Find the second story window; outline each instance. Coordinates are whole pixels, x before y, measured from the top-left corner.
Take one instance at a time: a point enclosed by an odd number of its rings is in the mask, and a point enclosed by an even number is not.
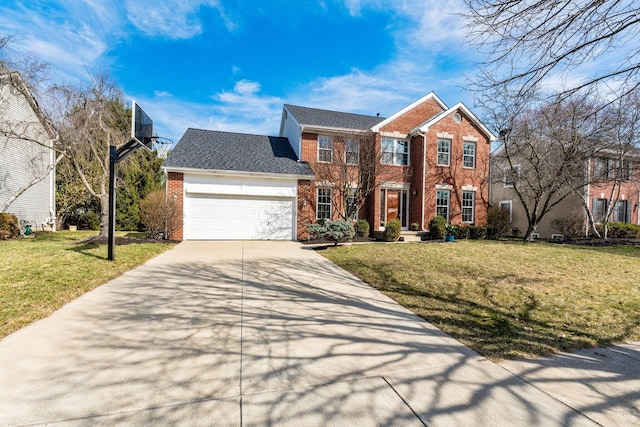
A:
[[[463,167],[468,168],[475,168],[476,164],[476,142],[464,142],[463,147]]]
[[[504,169],[503,184],[504,187],[513,187],[514,184],[518,179],[520,175],[520,165],[513,165],[513,169],[508,167]]]
[[[408,141],[391,138],[382,138],[382,163],[393,165],[408,166],[408,153],[409,143]]]
[[[349,164],[355,165],[359,164],[359,140],[348,138],[345,143],[346,163]]]
[[[333,138],[323,135],[318,135],[318,162],[332,162],[333,154]]]
[[[447,139],[438,139],[437,146],[437,166],[450,166],[450,162],[451,140]]]

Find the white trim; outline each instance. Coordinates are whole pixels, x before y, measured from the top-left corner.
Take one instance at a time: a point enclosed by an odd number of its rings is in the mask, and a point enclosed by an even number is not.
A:
[[[508,203],[509,207],[509,222],[512,223],[513,221],[512,217],[513,209],[512,210],[513,205],[513,201],[511,200],[500,200],[498,203],[498,207],[500,208],[503,204],[507,205]]]
[[[465,142],[476,142],[476,144],[479,140],[479,138],[475,136],[471,135],[465,135],[467,136],[462,136],[462,140]]]
[[[406,190],[408,191],[410,189],[411,183],[403,182],[386,182],[380,186],[381,189],[398,190]]]
[[[453,185],[447,184],[436,184],[435,188],[437,189],[435,190],[453,190]]]
[[[435,134],[437,137],[443,139],[447,139],[451,140],[454,138],[454,134],[453,134],[446,132],[439,132]]]
[[[399,117],[405,114],[413,109],[419,105],[429,100],[433,100],[437,102],[444,112],[447,108],[446,104],[432,91],[423,97],[417,100],[379,123],[370,129],[374,132],[379,132],[381,128],[396,120]]]
[[[257,172],[241,171],[223,170],[209,169],[187,168],[163,167],[160,169],[167,173],[171,172],[178,173],[187,173],[207,175],[221,175],[226,176],[249,177],[256,177],[280,179],[303,180],[314,180],[316,175],[303,175],[281,174]]]
[[[403,133],[396,131],[392,131],[394,132],[379,132],[379,133],[381,137],[385,137],[399,139],[407,139],[411,136],[409,134]]]
[[[410,134],[414,134],[418,132],[424,133],[428,132],[430,127],[449,115],[460,109],[471,121],[475,123],[488,138],[490,143],[496,140],[495,136],[491,132],[461,101],[459,103],[440,114],[439,114],[411,131]]]
[[[564,240],[565,236],[563,234],[559,234],[553,233],[555,234],[551,234],[551,240]]]
[[[477,192],[478,190],[478,188],[472,185],[463,185],[461,188],[462,191],[472,191]]]

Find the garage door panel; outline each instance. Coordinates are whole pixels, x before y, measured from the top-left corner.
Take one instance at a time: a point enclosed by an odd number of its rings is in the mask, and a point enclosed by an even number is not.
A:
[[[293,239],[294,215],[294,199],[285,199],[246,197],[236,197],[224,195],[214,195],[188,194],[185,200],[185,235],[188,240],[288,240]]]

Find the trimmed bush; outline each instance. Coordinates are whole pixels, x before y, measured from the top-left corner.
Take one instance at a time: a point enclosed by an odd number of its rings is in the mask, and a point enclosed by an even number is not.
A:
[[[10,238],[14,238],[18,236],[20,232],[20,230],[17,216],[13,214],[7,213],[0,213],[0,240],[5,240]]]
[[[487,218],[486,238],[496,240],[503,238],[507,234],[510,229],[509,217],[509,213],[507,210],[496,207],[492,207],[488,209]]]
[[[480,226],[469,226],[468,228],[467,226],[468,232],[468,238],[474,240],[485,239],[486,235],[486,227]]]
[[[89,211],[84,213],[79,216],[77,225],[79,229],[98,230],[100,229],[100,219],[98,214],[92,211]]]
[[[584,215],[577,212],[572,212],[572,213],[563,217],[557,218],[551,221],[552,228],[567,238],[574,239],[584,235],[585,225],[585,220]]]
[[[370,226],[368,222],[364,219],[359,219],[355,224],[354,229],[355,227],[355,232],[357,236],[365,237],[369,237]]]
[[[431,238],[435,240],[438,239],[443,239],[445,235],[446,231],[446,219],[441,216],[437,216],[429,222],[429,231]]]
[[[617,222],[608,224],[608,237],[613,238],[618,238],[629,239],[640,238],[640,226],[632,224]]]
[[[339,242],[343,242],[354,237],[355,231],[351,222],[340,220],[333,221],[323,220],[316,223],[307,225],[307,231],[315,237],[318,238],[326,238],[332,241],[337,245]]]
[[[467,239],[469,236],[469,226],[459,226],[455,228],[455,230],[454,235],[455,239]]]
[[[400,236],[401,230],[401,223],[399,219],[395,219],[388,222],[385,227],[384,234],[384,240],[387,242],[393,242],[397,241]]]

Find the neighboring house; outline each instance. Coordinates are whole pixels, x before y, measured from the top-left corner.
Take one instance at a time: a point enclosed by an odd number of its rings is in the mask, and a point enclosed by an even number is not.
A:
[[[614,205],[608,222],[619,222],[640,224],[640,153],[628,155],[629,160],[625,160],[621,167],[618,161],[603,154],[597,157],[588,159],[584,164],[583,173],[588,183],[581,191],[569,195],[545,215],[536,228],[534,237],[542,239],[564,238],[560,231],[554,227],[554,221],[572,216],[579,217],[584,221],[583,228],[584,235],[590,233],[584,206],[589,206],[596,224],[601,223],[610,202]],[[491,205],[508,210],[512,226],[513,234],[522,236],[528,225],[524,209],[513,189],[512,179],[517,179],[504,168],[494,162],[492,168]]]
[[[46,119],[28,88],[18,73],[0,71],[0,211],[16,214],[22,225],[29,223],[39,227],[43,225],[54,226],[52,218],[55,218],[55,164],[56,158],[54,146],[57,140],[57,134],[51,123]]]
[[[172,237],[178,239],[285,239],[306,238],[305,226],[322,218],[337,219],[334,189],[336,184],[316,177],[321,167],[337,163],[334,140],[342,139],[347,163],[358,157],[358,135],[373,134],[385,168],[382,176],[377,177],[379,185],[369,196],[357,216],[369,220],[373,231],[381,229],[386,222],[398,217],[404,230],[417,223],[420,229],[426,229],[430,220],[438,214],[457,224],[485,224],[489,198],[488,182],[490,145],[495,138],[462,102],[449,109],[433,92],[406,107],[386,118],[289,105],[284,105],[279,137],[244,135],[220,132],[188,130],[162,167],[168,174],[167,194],[176,200],[183,211],[182,232]],[[277,233],[271,233],[270,208],[275,201],[285,203],[278,218],[292,218],[291,222],[284,222]],[[240,224],[238,217],[246,217],[246,225],[231,230],[227,224]],[[257,201],[263,204],[261,210],[248,207]],[[354,135],[346,141],[344,135]]]

